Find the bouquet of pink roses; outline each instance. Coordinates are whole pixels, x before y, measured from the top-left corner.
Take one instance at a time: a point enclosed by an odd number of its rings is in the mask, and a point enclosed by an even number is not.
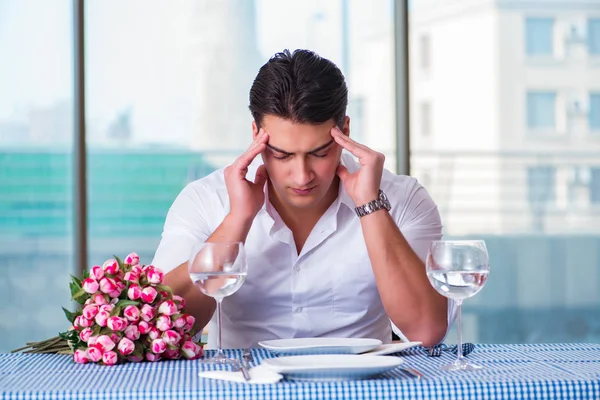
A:
[[[122,262],[118,257],[108,260],[101,266],[94,266],[90,271],[88,277],[82,280],[73,276],[70,285],[72,299],[82,305],[78,311],[73,312],[63,309],[72,326],[68,331],[59,335],[60,340],[67,341],[76,363],[92,362],[112,365],[124,362],[157,361],[163,359],[197,359],[203,355],[203,347],[191,339],[194,334],[194,317],[184,312],[185,303],[183,298],[173,294],[169,287],[162,284],[163,272],[151,265],[140,265],[138,255],[132,252]],[[36,343],[38,348],[45,346],[47,350],[59,350],[59,343],[49,344],[47,340],[44,345],[40,346],[41,342]]]

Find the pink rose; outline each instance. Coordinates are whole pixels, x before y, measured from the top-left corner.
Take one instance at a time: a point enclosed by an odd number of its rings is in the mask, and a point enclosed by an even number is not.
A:
[[[103,305],[108,304],[108,301],[104,295],[100,293],[96,293],[96,294],[92,296],[93,302],[97,305]]]
[[[153,302],[156,298],[158,293],[157,293],[156,289],[150,286],[148,286],[141,290],[143,291],[142,292],[141,297],[142,301],[149,304]]]
[[[101,292],[104,293],[108,294],[117,290],[117,287],[115,283],[112,279],[105,277],[100,280],[100,285],[99,287]]]
[[[161,303],[157,311],[161,314],[168,316],[174,315],[177,311],[177,307],[175,303],[174,302],[170,300],[166,300]]]
[[[160,269],[152,267],[153,268],[148,268],[146,272],[147,274],[147,278],[149,283],[154,284],[160,284],[164,278],[164,274]]]
[[[145,355],[146,360],[150,362],[155,362],[160,360],[161,358],[162,357],[158,354],[155,354],[151,352],[147,352]]]
[[[130,325],[124,330],[125,337],[133,341],[138,340],[140,336],[140,331],[137,325]]]
[[[173,323],[174,328],[181,329],[185,327],[186,323],[186,319],[184,315],[182,315],[175,319],[175,320]]]
[[[184,357],[191,360],[192,359],[196,359],[201,357],[203,353],[203,351],[202,347],[192,341],[186,341],[181,348],[181,352]]]
[[[139,277],[134,273],[130,271],[129,271],[125,273],[124,278],[125,281],[133,282],[137,282]]]
[[[86,364],[89,360],[88,355],[86,350],[82,349],[76,349],[74,353],[74,361],[77,363]]]
[[[138,285],[134,284],[133,284],[129,287],[128,292],[128,298],[131,300],[138,300],[142,295],[142,290]]]
[[[112,341],[116,344],[119,343],[122,337],[122,335],[118,333],[114,332],[112,333],[111,333],[109,337],[110,337]]]
[[[95,362],[99,362],[102,358],[103,352],[98,344],[92,345],[90,346],[88,343],[88,347],[87,351],[88,355],[90,361]]]
[[[95,345],[97,341],[98,337],[99,336],[90,336],[87,342],[88,343],[88,347],[91,346]]]
[[[161,334],[159,330],[155,327],[151,327],[149,332],[148,333],[148,337],[153,340],[157,339],[159,338]]]
[[[110,366],[115,365],[118,361],[118,354],[113,351],[106,351],[102,356],[102,361],[105,365]]]
[[[114,308],[115,306],[112,304],[106,304],[99,307],[99,312],[103,312],[102,311],[110,313]]]
[[[124,308],[123,314],[127,320],[132,321],[130,322],[135,322],[139,321],[140,317],[140,311],[137,307],[133,305],[129,305]]]
[[[78,325],[79,327],[86,328],[93,326],[93,322],[95,321],[86,318],[82,316],[79,317]]]
[[[108,293],[109,297],[113,298],[114,299],[119,297],[121,293],[119,290],[115,290],[113,291],[112,291]]]
[[[122,280],[117,280],[116,282],[117,290],[121,292],[125,290],[127,288],[126,284],[121,281]]]
[[[88,328],[84,328],[79,334],[79,336],[80,340],[87,343],[90,338],[91,337],[93,332],[91,328],[87,327]]]
[[[163,353],[166,349],[166,344],[163,339],[157,338],[159,339],[154,339],[151,344],[151,351],[156,354],[158,354]]]
[[[133,266],[137,265],[139,262],[139,256],[134,252],[132,252],[125,257],[124,262],[126,264]]]
[[[104,271],[102,267],[97,265],[96,265],[90,270],[89,277],[93,279],[98,280],[102,279],[104,276]]]
[[[143,271],[142,267],[140,265],[136,265],[131,268],[131,272],[132,272],[139,277],[138,278],[142,275]]]
[[[144,357],[142,356],[134,355],[132,354],[128,356],[127,359],[130,362],[140,362],[144,360]]]
[[[186,324],[184,328],[183,328],[185,332],[187,332],[191,331],[195,323],[195,319],[192,315],[188,314],[184,314],[186,319]]]
[[[147,334],[151,331],[152,327],[152,326],[149,322],[145,321],[140,321],[138,325],[138,327],[140,334]]]
[[[169,316],[163,315],[162,315],[157,318],[156,325],[157,329],[161,331],[165,331],[170,330],[173,326],[172,322]]]
[[[167,345],[174,346],[178,345],[182,338],[180,334],[175,331],[171,330],[166,330],[162,335],[163,340],[164,340]]]
[[[93,279],[89,278],[87,278],[82,281],[82,287],[85,292],[90,294],[94,294],[99,289],[99,285],[97,281]]]
[[[156,316],[156,312],[155,308],[148,304],[144,304],[141,308],[140,313],[141,311],[141,318],[145,321],[149,322],[150,321]]]
[[[163,353],[162,353],[165,358],[174,360],[179,359],[181,355],[179,349],[168,349]]]
[[[112,316],[107,319],[107,325],[109,329],[119,332],[120,331],[124,331],[128,324],[126,320],[120,317],[116,316]]]
[[[95,323],[101,327],[106,327],[107,321],[110,316],[110,315],[108,312],[104,311],[99,311],[95,318]]]
[[[122,338],[119,343],[118,345],[118,349],[119,353],[125,356],[129,355],[130,354],[134,351],[135,346],[133,342],[130,339],[126,338]]]
[[[103,353],[111,350],[115,347],[115,343],[114,342],[109,336],[105,335],[100,335],[97,339],[95,346],[98,346]]]
[[[82,316],[90,320],[94,318],[97,314],[99,310],[98,306],[90,304],[90,305],[85,306],[82,311]]]
[[[111,259],[106,261],[103,265],[103,268],[106,274],[116,275],[119,270],[119,267],[117,261],[113,259]]]
[[[182,297],[177,295],[173,295],[173,300],[177,306],[178,310],[183,310],[181,309],[185,308],[185,299]]]

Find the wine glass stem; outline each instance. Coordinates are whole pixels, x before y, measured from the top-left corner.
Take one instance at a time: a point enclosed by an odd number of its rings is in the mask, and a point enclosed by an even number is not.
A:
[[[457,331],[458,337],[457,358],[457,363],[461,363],[463,358],[462,345],[462,300],[458,300],[456,301],[457,305]]]
[[[217,356],[221,357],[225,356],[224,355],[222,348],[222,326],[221,307],[221,303],[222,299],[216,299],[217,307]]]

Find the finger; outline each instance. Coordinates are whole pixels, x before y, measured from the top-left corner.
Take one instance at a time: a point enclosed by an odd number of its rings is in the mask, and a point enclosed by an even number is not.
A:
[[[263,133],[258,136],[255,142],[251,145],[249,149],[240,156],[234,163],[235,167],[240,170],[242,170],[248,167],[256,157],[256,156],[266,149],[266,142],[268,139],[268,134]]]
[[[350,174],[346,167],[342,165],[338,165],[336,172],[342,181],[342,182],[346,182],[345,181]]]
[[[258,168],[256,172],[255,181],[254,179],[254,184],[260,186],[260,187],[264,186],[265,183],[268,177],[268,172],[267,174],[266,168],[264,164],[261,164]]]
[[[342,133],[337,127],[334,127],[331,134],[335,141],[342,147],[351,153],[355,156],[359,158],[363,158],[373,154],[374,152],[373,150],[367,147],[356,142],[347,136]]]

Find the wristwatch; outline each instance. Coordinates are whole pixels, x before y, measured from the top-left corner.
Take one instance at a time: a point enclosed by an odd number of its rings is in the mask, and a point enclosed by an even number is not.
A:
[[[389,212],[391,209],[391,205],[387,197],[383,191],[379,189],[379,194],[377,199],[370,201],[370,202],[355,208],[355,211],[359,218],[370,214],[376,211],[381,209],[385,209]]]

